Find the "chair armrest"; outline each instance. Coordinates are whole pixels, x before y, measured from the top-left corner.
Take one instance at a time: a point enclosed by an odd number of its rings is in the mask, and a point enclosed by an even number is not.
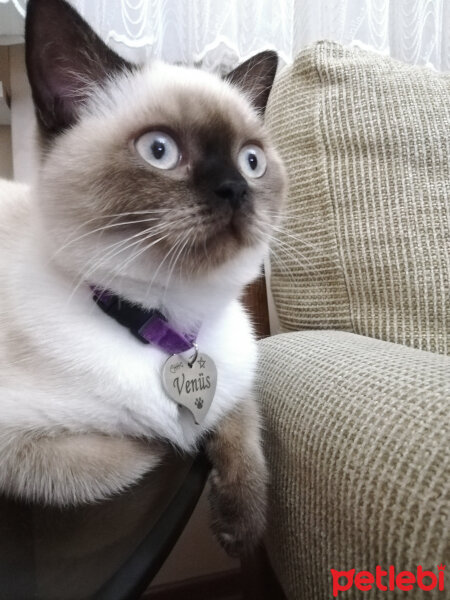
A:
[[[257,388],[265,422],[265,448],[271,474],[270,507],[267,546],[271,561],[289,599],[332,598],[332,580],[330,569],[374,572],[377,565],[416,572],[418,565],[433,570],[449,556],[450,474],[449,442],[450,436],[450,357],[443,356],[349,333],[334,331],[307,331],[280,335],[261,341]]]

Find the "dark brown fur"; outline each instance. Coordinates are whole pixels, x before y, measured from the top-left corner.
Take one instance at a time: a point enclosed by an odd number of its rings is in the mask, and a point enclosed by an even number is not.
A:
[[[264,530],[267,499],[267,489],[268,475],[259,441],[259,417],[256,404],[253,399],[246,399],[245,403],[223,420],[217,432],[207,443],[207,452],[214,466],[211,477],[210,502],[212,517],[212,529],[221,544],[230,555],[237,556],[250,551],[260,539]]]

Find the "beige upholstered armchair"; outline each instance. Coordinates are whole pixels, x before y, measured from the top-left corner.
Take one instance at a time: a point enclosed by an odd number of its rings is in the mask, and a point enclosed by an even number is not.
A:
[[[450,520],[450,310],[450,75],[410,66],[364,50],[322,41],[306,49],[279,74],[267,112],[267,121],[289,171],[290,189],[286,220],[271,262],[270,289],[282,333],[262,340],[258,388],[266,423],[265,446],[271,472],[269,528],[266,543],[270,560],[289,600],[324,600],[334,597],[361,599],[364,580],[369,598],[403,598],[402,579],[394,579],[390,593],[384,595],[374,579],[376,568],[416,572],[419,566],[439,576],[438,565],[449,563]],[[445,598],[437,583],[427,593],[414,582],[409,598]],[[355,571],[353,575],[333,576],[332,571]],[[421,585],[433,586],[432,576]],[[444,586],[450,590],[450,576]]]

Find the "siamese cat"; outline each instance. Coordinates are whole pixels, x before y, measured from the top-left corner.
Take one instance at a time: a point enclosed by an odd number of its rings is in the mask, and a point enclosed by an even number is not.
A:
[[[153,62],[141,67],[128,62],[109,49],[65,0],[29,0],[26,21],[26,60],[38,124],[40,164],[32,187],[0,181],[0,491],[27,500],[64,506],[102,500],[135,483],[158,463],[169,444],[191,453],[203,443],[212,464],[211,499],[214,532],[231,555],[252,547],[262,534],[265,517],[267,473],[260,440],[260,418],[252,389],[258,351],[249,318],[239,300],[243,287],[257,277],[285,197],[285,171],[263,125],[263,114],[277,67],[277,55],[269,50],[249,59],[223,79],[196,69]],[[189,382],[185,393],[197,392],[191,407],[174,397],[177,367],[182,378],[193,366],[197,377],[205,362],[211,390]],[[133,327],[142,315],[150,320],[150,342]],[[202,419],[193,414],[207,392],[210,405],[202,408]],[[188,349],[167,343],[167,337],[186,341]],[[111,297],[117,313],[107,312]]]

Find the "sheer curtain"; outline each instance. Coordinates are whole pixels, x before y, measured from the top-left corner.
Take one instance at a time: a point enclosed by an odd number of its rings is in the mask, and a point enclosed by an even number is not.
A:
[[[69,0],[101,36],[120,53],[129,59],[140,62],[154,56],[173,62],[192,64],[200,63],[209,70],[226,69],[262,49],[275,48],[284,62],[289,62],[302,47],[318,39],[332,39],[346,44],[358,43],[414,64],[430,65],[440,70],[450,70],[450,0]],[[26,0],[0,0],[0,40],[16,41],[21,37]]]

